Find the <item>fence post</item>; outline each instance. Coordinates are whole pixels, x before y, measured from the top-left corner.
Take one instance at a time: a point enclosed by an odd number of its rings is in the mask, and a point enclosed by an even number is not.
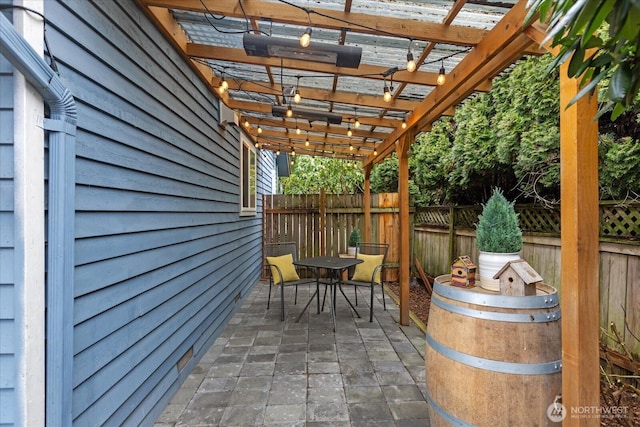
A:
[[[326,223],[326,194],[324,189],[322,188],[320,192],[319,221],[320,226],[318,231],[319,233],[318,239],[319,243],[320,255],[325,257],[326,253],[325,243],[326,235],[325,231]]]
[[[450,206],[449,211],[449,246],[448,244],[449,251],[449,264],[452,263],[456,252],[455,243],[456,245],[455,224],[455,210],[454,206]]]

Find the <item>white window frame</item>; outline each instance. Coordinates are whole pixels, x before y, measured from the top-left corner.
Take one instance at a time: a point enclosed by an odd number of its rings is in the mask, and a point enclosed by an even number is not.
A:
[[[243,135],[240,142],[240,216],[255,216],[257,212],[257,153],[253,144]]]

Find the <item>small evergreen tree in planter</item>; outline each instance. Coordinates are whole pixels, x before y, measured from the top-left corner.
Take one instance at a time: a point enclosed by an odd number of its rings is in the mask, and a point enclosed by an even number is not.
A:
[[[358,228],[353,228],[349,236],[348,243],[348,254],[353,255],[355,255],[356,247],[358,243],[359,243],[361,238],[360,233]]]
[[[519,252],[523,246],[522,233],[518,221],[518,215],[515,211],[513,203],[509,202],[498,188],[494,188],[492,195],[485,205],[476,225],[476,244],[480,252],[478,265],[480,280],[480,286],[490,291],[499,291],[499,281],[493,277],[507,262],[520,258]]]

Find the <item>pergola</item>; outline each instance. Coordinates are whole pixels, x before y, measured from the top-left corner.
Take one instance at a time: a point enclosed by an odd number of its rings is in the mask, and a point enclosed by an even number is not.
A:
[[[432,124],[441,117],[453,114],[453,108],[475,92],[490,91],[492,79],[527,54],[543,54],[544,26],[524,24],[527,1],[445,0],[332,0],[312,2],[308,0],[137,0],[141,7],[223,104],[220,121],[237,121],[260,149],[361,161],[365,174],[365,235],[369,235],[369,179],[372,166],[395,152],[400,159],[400,324],[409,324],[409,275],[410,269],[408,167],[409,149],[417,134],[429,131]],[[599,407],[599,371],[598,346],[599,326],[597,144],[596,99],[585,98],[561,112],[561,170],[562,252],[563,402],[566,407]],[[577,81],[566,77],[566,72],[561,72],[561,105],[566,105],[579,90]],[[566,418],[565,425],[597,425],[598,418]],[[310,28],[310,51],[300,47],[297,40]],[[413,58],[415,71],[406,65]]]

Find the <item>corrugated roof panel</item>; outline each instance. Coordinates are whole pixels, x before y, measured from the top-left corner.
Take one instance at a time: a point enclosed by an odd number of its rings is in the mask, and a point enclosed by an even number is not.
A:
[[[350,70],[343,75],[317,72],[313,63],[309,63],[307,70],[281,68],[277,65],[255,65],[229,60],[206,60],[218,77],[223,73],[227,80],[234,83],[229,92],[230,99],[256,103],[256,110],[265,109],[265,105],[285,105],[292,101],[271,89],[272,83],[287,88],[299,86],[302,98],[298,108],[343,114],[343,124],[330,127],[345,132],[352,125],[355,115],[364,118],[380,118],[400,120],[410,112],[395,109],[409,101],[422,102],[436,87],[416,84],[403,84],[397,80],[393,81],[394,96],[400,101],[395,105],[381,103],[385,82],[380,71],[374,79],[363,74],[374,70],[387,70],[395,68],[405,73],[407,54],[410,48],[417,61],[428,47],[430,53],[419,66],[419,72],[438,73],[443,65],[447,74],[457,67],[470,49],[466,46],[417,40],[379,30],[373,18],[367,31],[376,30],[376,35],[349,30],[342,41],[347,45],[362,47],[361,69],[365,65],[368,71]],[[344,12],[346,0],[262,0],[294,11],[289,15],[294,19],[300,13],[300,24],[296,25],[254,16],[250,20],[240,17],[234,18],[194,12],[173,10],[173,15],[192,43],[244,50],[243,33],[257,29],[264,34],[297,40],[307,27],[305,9],[309,8],[313,42],[335,45],[339,43],[342,31],[322,28],[313,25],[324,11]],[[354,13],[397,18],[409,21],[442,24],[455,4],[454,0],[352,0],[350,11]],[[518,0],[469,0],[456,15],[451,25],[490,30]],[[259,118],[274,118],[270,112],[245,111],[241,114]],[[362,126],[359,133],[374,128],[376,132],[390,132],[394,129],[380,126]],[[272,140],[286,141],[289,134],[281,128],[272,127],[283,132],[283,137]],[[385,78],[388,86],[395,75],[392,73]],[[334,84],[339,96],[333,97]],[[244,91],[242,87],[253,87],[252,91]],[[365,101],[358,95],[368,95]],[[278,63],[272,58],[269,63]]]

